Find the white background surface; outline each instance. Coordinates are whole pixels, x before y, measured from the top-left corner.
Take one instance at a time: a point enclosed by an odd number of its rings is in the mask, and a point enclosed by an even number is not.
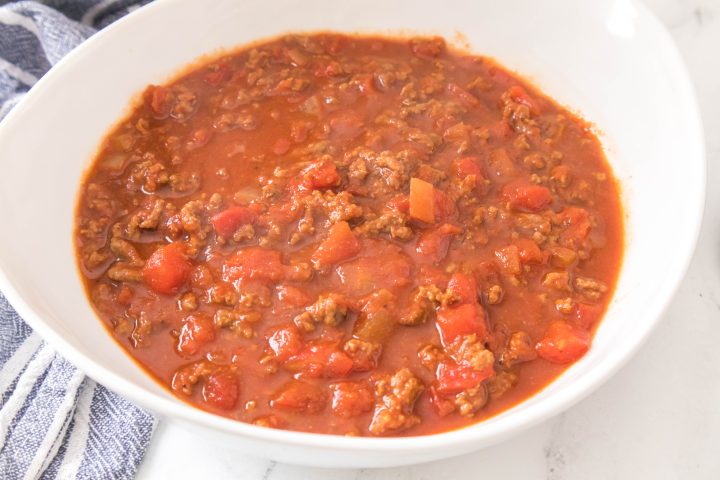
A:
[[[365,480],[502,478],[507,479],[720,479],[720,188],[716,187],[720,180],[720,0],[645,0],[651,9],[669,29],[684,57],[696,88],[705,127],[708,162],[708,193],[704,223],[696,253],[686,278],[660,325],[640,351],[621,372],[586,399],[568,411],[502,444],[462,457],[411,467],[376,470],[326,470],[290,466],[243,456],[197,441],[192,435],[175,426],[160,424],[138,476],[140,480],[167,478],[236,479],[361,479]],[[683,158],[677,158],[677,168],[682,168]]]

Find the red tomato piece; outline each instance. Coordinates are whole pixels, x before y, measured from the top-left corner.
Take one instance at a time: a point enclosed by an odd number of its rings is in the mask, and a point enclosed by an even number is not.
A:
[[[536,351],[540,357],[551,362],[561,364],[572,362],[583,356],[589,348],[591,339],[590,334],[586,331],[562,321],[556,321],[550,325],[546,331],[544,336],[536,346]]]
[[[327,401],[324,391],[314,385],[294,380],[284,386],[275,396],[270,402],[272,407],[303,413],[315,414],[324,410]]]
[[[224,371],[211,374],[207,379],[203,388],[202,393],[204,401],[210,405],[225,410],[230,410],[236,406],[239,395],[239,383],[236,375],[230,372]]]
[[[502,194],[509,203],[511,207],[517,210],[532,212],[537,212],[543,209],[552,203],[552,195],[549,189],[545,187],[521,180],[517,180],[509,183],[504,186],[502,190]]]
[[[256,213],[247,207],[237,206],[233,206],[216,214],[211,217],[211,222],[216,233],[224,237],[231,237],[237,230],[241,226],[245,224],[253,223],[257,217]]]
[[[191,356],[199,352],[202,347],[215,339],[215,327],[211,319],[204,315],[200,314],[194,314],[186,317],[178,339],[177,349],[182,355]]]
[[[522,267],[519,247],[515,245],[508,245],[510,246],[503,247],[495,251],[495,255],[506,272],[511,275],[516,275],[522,272]]]
[[[455,214],[456,210],[455,204],[445,192],[436,188],[434,191],[434,202],[435,222],[441,222],[446,221]]]
[[[477,303],[477,283],[473,277],[460,273],[454,273],[450,279],[448,284],[448,288],[460,296],[460,303]]]
[[[149,105],[153,112],[153,116],[159,119],[167,117],[170,113],[172,106],[172,101],[169,88],[161,86],[149,85],[143,93],[144,102]]]
[[[566,229],[560,233],[559,242],[562,246],[573,249],[577,249],[581,248],[583,243],[587,238],[592,227],[589,214],[585,209],[574,207],[566,207],[559,215],[560,220]]]
[[[283,224],[287,224],[291,223],[299,218],[301,210],[293,207],[292,201],[279,204],[273,204],[269,207],[266,218],[262,218],[260,223],[264,220],[271,219],[276,223]]]
[[[455,162],[455,172],[458,177],[462,178],[466,177],[470,175],[474,175],[480,178],[484,179],[484,175],[481,166],[481,161],[479,157],[471,156],[467,157],[463,157]]]
[[[593,305],[582,303],[575,303],[573,309],[572,316],[573,314],[573,323],[582,329],[589,331],[598,320],[602,313],[602,308],[597,305]]]
[[[451,360],[439,363],[436,372],[437,383],[436,386],[437,392],[441,394],[456,394],[477,386],[483,381],[495,374],[492,365],[482,371],[476,370],[469,365],[460,365]]]
[[[351,230],[347,222],[342,221],[333,224],[329,230],[328,235],[321,243],[312,255],[311,260],[315,267],[321,270],[329,266],[337,264],[353,257],[361,251],[361,246],[360,242]]]
[[[431,261],[437,263],[444,259],[447,255],[452,237],[462,232],[459,227],[449,224],[444,224],[436,229],[424,232],[420,237],[416,245],[416,251],[425,256]]]
[[[297,354],[288,359],[285,365],[289,370],[310,378],[325,377],[330,378],[345,377],[352,371],[353,363],[352,359],[338,348],[337,344],[333,342],[317,342],[308,346]]]
[[[374,406],[374,396],[372,391],[368,385],[356,382],[339,382],[331,385],[332,397],[331,406],[334,413],[340,417],[349,418],[355,417],[372,410]]]
[[[352,372],[368,372],[377,368],[379,359],[382,352],[382,344],[375,344],[376,348],[365,350],[360,349],[352,352],[352,359],[353,363]]]
[[[308,294],[301,289],[290,285],[281,285],[276,288],[278,300],[289,307],[298,308],[307,305],[311,299]]]
[[[535,102],[531,98],[524,88],[520,86],[515,85],[508,90],[508,94],[511,99],[526,106],[530,109],[531,113],[535,115],[539,114],[539,109]]]
[[[302,338],[298,329],[293,325],[290,325],[282,327],[278,327],[272,330],[268,336],[267,339],[269,349],[278,361],[283,362],[294,355],[301,351],[303,344]]]
[[[353,360],[345,353],[339,350],[335,350],[329,355],[326,367],[326,376],[333,378],[342,377],[349,375],[353,367]]]
[[[524,238],[521,238],[514,242],[519,252],[519,257],[522,263],[533,263],[537,264],[544,263],[547,259],[547,254],[543,252],[537,244],[537,243],[532,240]]]
[[[399,195],[392,198],[388,201],[387,207],[392,210],[404,213],[409,213],[409,199],[407,195]]]
[[[223,266],[222,273],[224,280],[230,282],[250,280],[269,281],[278,281],[284,277],[285,268],[281,261],[281,254],[279,251],[266,249],[261,247],[250,247],[238,251],[226,260]]]
[[[441,308],[437,314],[437,328],[443,344],[447,345],[457,338],[462,335],[477,334],[481,339],[485,339],[488,334],[485,311],[477,301],[477,285],[475,279],[470,276],[460,273],[454,273],[448,283],[448,289],[457,294],[460,298],[459,302],[449,307]]]
[[[452,413],[457,409],[453,396],[442,395],[437,389],[436,385],[431,385],[428,391],[430,402],[439,417],[443,417]]]
[[[437,314],[437,328],[441,338],[443,345],[448,345],[462,335],[477,334],[483,340],[487,335],[487,327],[485,323],[485,316],[484,311],[478,304],[463,304],[449,308],[444,308],[439,310]]]
[[[142,272],[144,282],[155,292],[165,294],[174,294],[185,284],[192,268],[192,264],[187,257],[185,247],[182,243],[175,242],[162,246],[155,250],[147,260]]]
[[[488,128],[491,137],[496,139],[505,140],[509,139],[513,133],[512,127],[505,121],[501,119],[501,121],[491,124]]]
[[[302,173],[302,184],[305,189],[312,190],[330,188],[339,185],[341,179],[337,171],[335,164],[329,160],[325,160],[309,165]]]
[[[422,265],[419,270],[417,277],[417,281],[419,285],[430,285],[434,284],[443,290],[446,289],[450,278],[450,275],[444,270],[431,265]]]

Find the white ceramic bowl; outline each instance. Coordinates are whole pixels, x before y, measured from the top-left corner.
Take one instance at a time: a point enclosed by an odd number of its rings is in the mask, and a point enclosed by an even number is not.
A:
[[[653,328],[681,280],[693,250],[702,215],[705,169],[701,126],[692,88],[678,53],[665,29],[636,1],[555,0],[551,1],[406,0],[318,1],[296,0],[212,1],[160,0],[134,13],[91,38],[62,61],[40,81],[0,125],[0,287],[21,315],[55,348],[94,379],[167,420],[185,424],[196,432],[199,441],[220,441],[241,451],[287,462],[320,466],[389,466],[421,462],[462,454],[497,442],[563,410],[595,389],[626,361]],[[488,421],[453,432],[414,438],[346,438],[259,428],[209,414],[178,401],[143,373],[110,337],[89,306],[76,271],[72,238],[74,206],[82,173],[109,127],[125,113],[129,99],[150,82],[161,82],[188,63],[209,52],[289,31],[325,29],[349,32],[421,32],[455,38],[459,31],[474,52],[490,55],[533,80],[541,89],[597,125],[608,156],[622,185],[627,222],[626,254],[617,290],[589,353],[540,394]]]

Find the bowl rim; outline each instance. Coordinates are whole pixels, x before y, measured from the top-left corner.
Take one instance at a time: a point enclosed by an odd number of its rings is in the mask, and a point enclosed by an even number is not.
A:
[[[142,387],[107,369],[88,356],[73,348],[60,334],[47,324],[31,305],[24,300],[17,289],[11,276],[0,267],[0,289],[23,320],[59,353],[87,375],[113,391],[160,416],[262,441],[302,447],[319,447],[370,452],[382,450],[396,452],[409,451],[418,452],[427,451],[441,445],[445,447],[461,445],[472,441],[481,442],[493,439],[498,441],[529,428],[570,407],[598,388],[621,368],[639,349],[660,320],[684,278],[693,256],[703,219],[707,177],[705,143],[701,117],[693,85],[682,57],[675,43],[667,30],[652,12],[638,0],[629,1],[648,19],[661,37],[671,61],[677,65],[678,95],[686,106],[690,139],[696,150],[689,157],[696,165],[699,184],[687,201],[695,206],[692,227],[680,240],[681,246],[670,260],[669,273],[658,289],[659,301],[648,306],[646,315],[649,320],[633,331],[628,341],[603,360],[605,367],[591,369],[587,374],[573,382],[573,386],[558,392],[521,415],[506,415],[491,425],[482,421],[459,429],[428,435],[405,437],[354,437],[271,429],[240,422],[206,412],[171,397],[145,391]],[[96,48],[138,18],[172,6],[175,0],[159,0],[139,8],[95,34],[63,58],[40,79],[0,123],[0,130],[12,123],[12,119],[33,102],[36,92],[52,82],[59,73],[69,68],[83,55]]]

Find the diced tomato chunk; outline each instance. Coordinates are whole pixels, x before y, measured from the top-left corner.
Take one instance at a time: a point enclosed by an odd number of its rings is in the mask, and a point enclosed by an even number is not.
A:
[[[318,413],[324,409],[327,401],[325,393],[317,386],[304,382],[293,380],[284,386],[275,396],[271,401],[271,407],[278,408],[303,413],[313,414]]]
[[[429,265],[422,265],[419,270],[417,277],[417,283],[420,285],[430,285],[434,284],[443,290],[446,289],[450,276],[444,269]]]
[[[520,180],[507,183],[502,190],[502,194],[509,203],[511,207],[517,210],[532,212],[540,211],[552,203],[552,195],[549,189],[545,187]]]
[[[513,131],[511,127],[506,121],[502,120],[492,124],[488,127],[491,138],[503,140],[507,140],[512,135]]]
[[[353,363],[352,372],[368,372],[377,368],[379,359],[382,352],[382,345],[378,343],[368,342],[361,339],[363,347],[364,346],[368,348],[359,348],[349,351],[348,354],[352,359]]]
[[[481,163],[480,158],[472,156],[464,157],[460,159],[455,162],[455,171],[458,177],[462,178],[466,177],[470,175],[474,175],[481,179],[484,179],[484,175],[481,167]]]
[[[226,260],[223,266],[222,274],[224,280],[230,282],[250,280],[271,281],[277,281],[283,278],[285,270],[285,266],[281,263],[281,254],[279,251],[267,249],[260,247],[249,247],[238,251]]]
[[[457,408],[453,396],[449,395],[444,395],[439,392],[436,385],[431,385],[428,392],[430,402],[438,416],[444,417],[454,412]]]
[[[276,288],[278,300],[289,307],[297,308],[307,305],[311,300],[308,294],[300,288],[289,285],[281,285]]]
[[[339,350],[335,350],[329,355],[326,367],[327,376],[333,378],[348,376],[353,367],[353,362],[351,358],[343,352]]]
[[[178,343],[177,348],[180,353],[184,355],[191,356],[197,353],[205,345],[211,342],[215,339],[215,326],[210,318],[202,314],[194,314],[186,317],[178,339]]]
[[[455,214],[456,210],[455,204],[446,193],[438,189],[434,189],[434,203],[435,221],[438,222],[446,221]]]
[[[291,185],[291,188],[300,193],[313,190],[330,188],[339,185],[341,180],[334,163],[328,160],[324,160],[312,164],[303,170],[298,181]]]
[[[546,331],[544,336],[536,346],[536,351],[540,357],[551,362],[562,364],[572,362],[583,356],[589,348],[591,339],[590,334],[586,331],[562,321],[556,321],[551,324]]]
[[[506,272],[511,275],[516,275],[522,272],[522,266],[519,248],[515,245],[509,245],[495,250],[495,255]]]
[[[269,349],[278,361],[283,362],[299,352],[303,348],[303,343],[301,335],[298,329],[293,325],[290,325],[282,327],[278,327],[272,330],[268,336],[267,339]]]
[[[404,195],[399,195],[392,198],[388,201],[387,207],[392,210],[404,213],[409,213],[409,200],[408,196]]]
[[[239,395],[239,383],[236,375],[228,371],[222,371],[211,374],[207,379],[204,385],[202,393],[204,401],[210,405],[225,410],[230,410],[236,406]]]
[[[453,236],[463,232],[460,228],[451,224],[444,224],[437,228],[423,233],[418,240],[416,247],[416,251],[426,257],[431,261],[437,263],[444,259],[448,253],[450,242]]]
[[[170,91],[167,87],[151,85],[146,88],[143,94],[144,102],[149,105],[152,110],[154,118],[164,118],[168,116],[172,107]]]
[[[257,217],[256,213],[247,207],[239,206],[232,206],[216,214],[211,217],[211,222],[216,233],[224,237],[231,237],[237,230],[241,226],[245,224],[253,223]]]
[[[371,411],[374,405],[374,396],[372,391],[368,385],[356,382],[341,382],[330,385],[332,396],[332,400],[331,404],[333,412],[340,417],[351,418],[362,414]]]
[[[462,335],[476,334],[483,340],[488,336],[488,329],[485,312],[478,302],[477,297],[477,286],[473,277],[460,273],[454,273],[448,283],[448,289],[459,296],[459,301],[450,306],[441,308],[437,314],[437,328],[443,345],[447,345]]]
[[[539,114],[539,109],[537,105],[531,98],[524,88],[516,85],[511,87],[507,92],[511,99],[528,107],[532,113],[536,115]]]
[[[260,218],[258,223],[263,224],[267,224],[268,220],[271,220],[275,223],[284,224],[288,224],[298,219],[301,213],[301,209],[295,208],[290,200],[289,202],[279,203],[272,204],[268,209],[267,216]]]
[[[573,317],[572,322],[581,329],[589,331],[592,327],[599,319],[602,313],[602,308],[598,305],[592,305],[578,302],[574,304],[572,315]]]
[[[543,263],[547,260],[547,256],[533,240],[521,238],[514,242],[518,249],[521,262],[526,264],[531,263],[538,264]]]
[[[587,238],[592,227],[589,213],[584,209],[576,207],[567,207],[560,212],[559,217],[565,229],[560,235],[559,242],[562,246],[573,249],[577,249],[581,248],[583,243]]]
[[[329,231],[327,236],[318,247],[312,255],[311,260],[315,267],[321,270],[329,266],[334,265],[349,259],[358,254],[361,250],[361,246],[360,242],[351,230],[347,222],[344,221],[333,224]]]
[[[331,378],[345,377],[352,371],[353,363],[352,359],[338,348],[337,342],[315,342],[287,360],[285,365],[289,370],[310,378],[324,377]]]
[[[185,285],[193,265],[187,257],[185,247],[182,243],[176,242],[162,246],[155,250],[147,260],[143,268],[142,273],[144,282],[155,292],[165,294],[172,294],[177,292],[181,286]]]
[[[481,371],[475,370],[472,366],[464,364],[458,364],[451,360],[440,362],[436,371],[437,385],[436,383],[437,392],[441,394],[456,394],[466,390],[477,386],[483,381],[493,375],[494,371],[491,364],[488,368]]]
[[[460,273],[454,273],[450,279],[448,285],[448,289],[460,296],[460,303],[477,303],[477,283],[473,277]]]
[[[463,304],[449,308],[443,308],[438,311],[437,316],[437,328],[441,338],[443,345],[447,345],[462,335],[476,334],[483,339],[487,336],[487,328],[484,311],[480,305],[476,304]]]

